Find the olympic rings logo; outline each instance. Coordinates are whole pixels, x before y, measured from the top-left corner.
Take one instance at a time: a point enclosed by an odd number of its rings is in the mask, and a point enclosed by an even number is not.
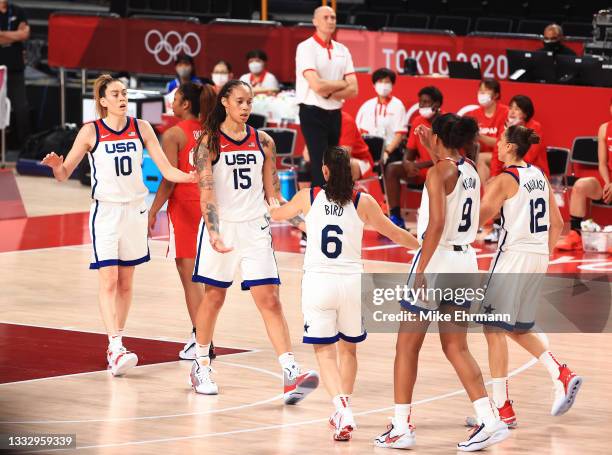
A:
[[[158,30],[153,29],[146,34],[144,40],[146,50],[154,56],[158,64],[163,65],[167,65],[175,60],[180,53],[184,53],[192,57],[196,56],[201,51],[201,42],[199,36],[193,32],[188,32],[184,37],[179,33],[175,31],[169,31],[164,35]]]

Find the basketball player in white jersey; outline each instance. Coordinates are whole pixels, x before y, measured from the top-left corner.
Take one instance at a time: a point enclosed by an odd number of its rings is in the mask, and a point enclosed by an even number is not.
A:
[[[329,421],[333,427],[335,440],[350,440],[352,431],[356,428],[349,402],[353,389],[357,370],[356,345],[366,338],[361,315],[361,274],[363,270],[361,256],[363,229],[366,223],[396,243],[410,249],[418,248],[418,240],[406,231],[397,227],[384,215],[377,202],[368,194],[354,191],[351,175],[350,157],[347,151],[340,147],[331,147],[324,153],[322,170],[326,185],[324,189],[317,187],[303,189],[288,203],[282,206],[275,200],[271,201],[270,212],[273,220],[287,220],[303,214],[308,235],[304,263],[304,275],[302,281],[302,309],[304,317],[304,331],[303,342],[313,344],[323,382],[333,399],[335,411]]]
[[[143,149],[145,147],[165,178],[176,183],[188,183],[197,181],[197,175],[185,173],[171,166],[162,150],[150,124],[146,121],[127,116],[127,90],[122,82],[107,75],[102,75],[94,82],[94,94],[99,120],[84,124],[79,132],[71,149],[65,159],[52,152],[46,155],[42,162],[52,168],[55,178],[60,181],[67,180],[87,153],[91,166],[92,202],[90,216],[90,230],[93,246],[93,253],[90,268],[98,270],[100,282],[99,295],[100,309],[109,339],[107,358],[112,374],[118,377],[137,364],[137,355],[123,348],[122,337],[132,299],[134,266],[150,260],[147,237],[147,207],[144,199],[149,192],[144,184],[141,170]]]
[[[284,373],[284,403],[296,404],[318,386],[319,378],[315,371],[301,372],[292,352],[289,332],[279,298],[278,287],[280,280],[272,246],[272,240],[265,198],[280,197],[280,183],[276,169],[276,155],[274,143],[266,133],[257,131],[246,124],[252,109],[253,93],[248,83],[232,79],[221,88],[212,112],[207,118],[195,157],[196,167],[199,173],[200,199],[203,216],[198,237],[197,255],[192,280],[205,284],[205,294],[196,316],[196,359],[193,364],[190,379],[195,392],[203,394],[218,394],[218,387],[211,377],[209,350],[216,321],[238,267],[242,273],[242,290],[249,290],[263,318],[268,334]]]
[[[547,344],[533,330],[542,277],[547,271],[550,256],[563,228],[563,221],[548,180],[540,169],[525,162],[523,158],[531,145],[540,141],[534,130],[521,126],[511,126],[502,135],[498,143],[499,159],[506,164],[501,174],[494,179],[484,196],[480,211],[480,220],[486,220],[500,211],[503,226],[497,254],[491,264],[483,307],[485,313],[511,315],[511,323],[487,322],[484,327],[489,350],[489,362],[493,385],[493,400],[502,419],[511,427],[517,426],[516,417],[508,396],[508,350],[506,342],[506,334],[540,361],[549,373],[554,386],[555,395],[551,410],[553,416],[562,415],[571,408],[582,382],[582,378],[576,375],[564,364],[560,364],[548,349]]]
[[[423,245],[414,258],[408,282],[418,289],[424,281],[423,274],[427,272],[427,287],[444,289],[451,287],[468,287],[466,274],[478,272],[476,256],[470,245],[475,239],[477,232],[480,195],[480,182],[475,164],[458,152],[474,147],[478,132],[478,126],[474,119],[453,114],[444,114],[437,117],[430,130],[422,126],[417,133],[423,143],[429,145],[437,162],[428,172],[419,211],[418,226],[418,237]],[[457,449],[463,451],[479,450],[506,439],[509,434],[507,426],[496,416],[488,398],[481,372],[467,346],[467,327],[464,323],[440,322],[440,339],[444,353],[453,366],[467,393],[482,424],[470,434],[467,440],[458,444]],[[397,340],[394,373],[395,416],[386,431],[374,440],[378,447],[406,449],[416,444],[415,430],[410,421],[412,396],[416,378],[419,352],[423,343],[429,322],[417,320],[402,322]],[[417,314],[437,310],[453,315],[464,310],[459,302],[437,302],[426,299],[420,299],[413,302],[401,301],[402,307]],[[448,277],[459,272],[456,279]],[[439,277],[434,274],[448,274]]]

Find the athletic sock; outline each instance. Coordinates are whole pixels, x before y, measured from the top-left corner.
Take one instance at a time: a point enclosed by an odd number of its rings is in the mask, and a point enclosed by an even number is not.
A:
[[[283,370],[286,369],[293,372],[295,371],[299,371],[299,368],[296,362],[294,354],[291,352],[287,352],[282,354],[277,358]]]
[[[117,350],[122,347],[122,339],[120,335],[109,335],[108,337],[109,341],[109,345],[108,346],[109,350],[113,351]]]
[[[570,216],[570,228],[575,231],[579,234],[581,234],[581,222],[582,222],[584,218],[582,217],[578,217],[571,215]]]
[[[411,414],[411,404],[395,404],[394,419],[395,424],[401,428],[407,429],[408,427]]]
[[[392,207],[390,210],[390,214],[391,216],[395,216],[399,218],[401,218],[401,211],[399,206],[395,207]]]
[[[559,375],[559,369],[560,365],[550,351],[546,351],[540,355],[539,360],[544,366],[547,370],[552,379],[554,380],[558,379]]]
[[[342,411],[350,408],[349,403],[349,395],[345,395],[339,394],[341,395],[337,395],[332,399],[332,403],[334,404],[336,411]]]
[[[502,408],[508,398],[508,377],[502,377],[500,378],[493,378],[492,381],[493,401],[496,407],[498,408]]]
[[[473,402],[473,406],[479,423],[484,423],[486,427],[492,427],[497,423],[498,419],[495,414],[492,405],[487,395],[485,397],[478,399]]]
[[[209,349],[210,351],[210,344],[200,344],[196,342],[196,360],[200,366],[209,366],[210,364]]]

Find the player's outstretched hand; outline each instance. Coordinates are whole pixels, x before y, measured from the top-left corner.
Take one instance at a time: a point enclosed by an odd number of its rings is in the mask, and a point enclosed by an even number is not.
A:
[[[415,132],[419,138],[420,142],[422,143],[425,148],[430,149],[432,148],[432,130],[424,125],[419,125],[415,130]]]
[[[199,179],[198,172],[195,170],[193,170],[189,172],[188,177],[189,175],[188,180],[186,183],[198,183]]]
[[[273,212],[273,211],[281,207],[281,204],[279,200],[274,197],[270,197],[267,202],[269,211],[271,215]]]
[[[45,156],[41,162],[41,163],[50,167],[54,169],[62,165],[64,160],[63,156],[59,156],[54,152],[50,152]]]
[[[226,253],[231,251],[234,249],[231,247],[227,247],[224,243],[219,234],[215,233],[210,233],[210,243],[214,250],[220,253]]]

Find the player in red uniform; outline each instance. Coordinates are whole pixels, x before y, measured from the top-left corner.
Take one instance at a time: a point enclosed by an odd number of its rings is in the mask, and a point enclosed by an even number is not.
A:
[[[339,141],[339,145],[344,148],[349,152],[350,158],[351,174],[353,181],[370,177],[374,175],[373,171],[374,163],[368,147],[361,135],[354,119],[351,115],[342,110],[341,125],[341,135]]]
[[[385,185],[387,193],[388,204],[390,208],[390,219],[400,227],[405,228],[405,224],[400,211],[400,201],[401,179],[406,180],[411,184],[423,186],[428,170],[433,164],[428,150],[418,139],[416,132],[421,124],[430,129],[434,120],[441,112],[441,106],[443,102],[443,96],[439,89],[433,86],[429,86],[421,89],[418,94],[419,104],[419,110],[411,124],[406,150],[402,161],[387,164],[385,171]]]
[[[168,200],[168,220],[170,236],[167,257],[174,258],[181,281],[190,318],[192,322],[193,330],[189,340],[179,354],[180,359],[195,360],[195,319],[199,305],[203,297],[203,289],[201,284],[192,282],[191,277],[195,262],[198,227],[201,216],[199,188],[196,183],[184,184],[175,184],[163,178],[159,187],[149,213],[149,231],[155,227],[157,213]],[[180,85],[175,95],[172,107],[175,116],[182,120],[162,135],[163,150],[171,164],[186,172],[193,170],[193,150],[202,131],[202,122],[214,105],[216,97],[214,89],[209,84],[203,85],[188,82]]]
[[[509,107],[500,102],[501,90],[500,83],[494,79],[487,78],[480,81],[477,97],[480,107],[475,110],[471,111],[467,115],[472,117],[477,121],[479,128],[479,135],[480,151],[477,164],[480,178],[483,183],[489,179],[490,173],[490,165],[494,148],[498,137],[503,129],[508,116]]]
[[[612,204],[612,120],[600,125],[598,133],[598,167],[599,175],[588,177],[579,178],[573,186],[570,201],[570,221],[571,229],[569,234],[556,245],[556,248],[560,250],[582,250],[581,223],[586,214],[587,206],[587,199],[596,200],[602,200],[607,204]],[[609,110],[612,116],[612,99]]]

